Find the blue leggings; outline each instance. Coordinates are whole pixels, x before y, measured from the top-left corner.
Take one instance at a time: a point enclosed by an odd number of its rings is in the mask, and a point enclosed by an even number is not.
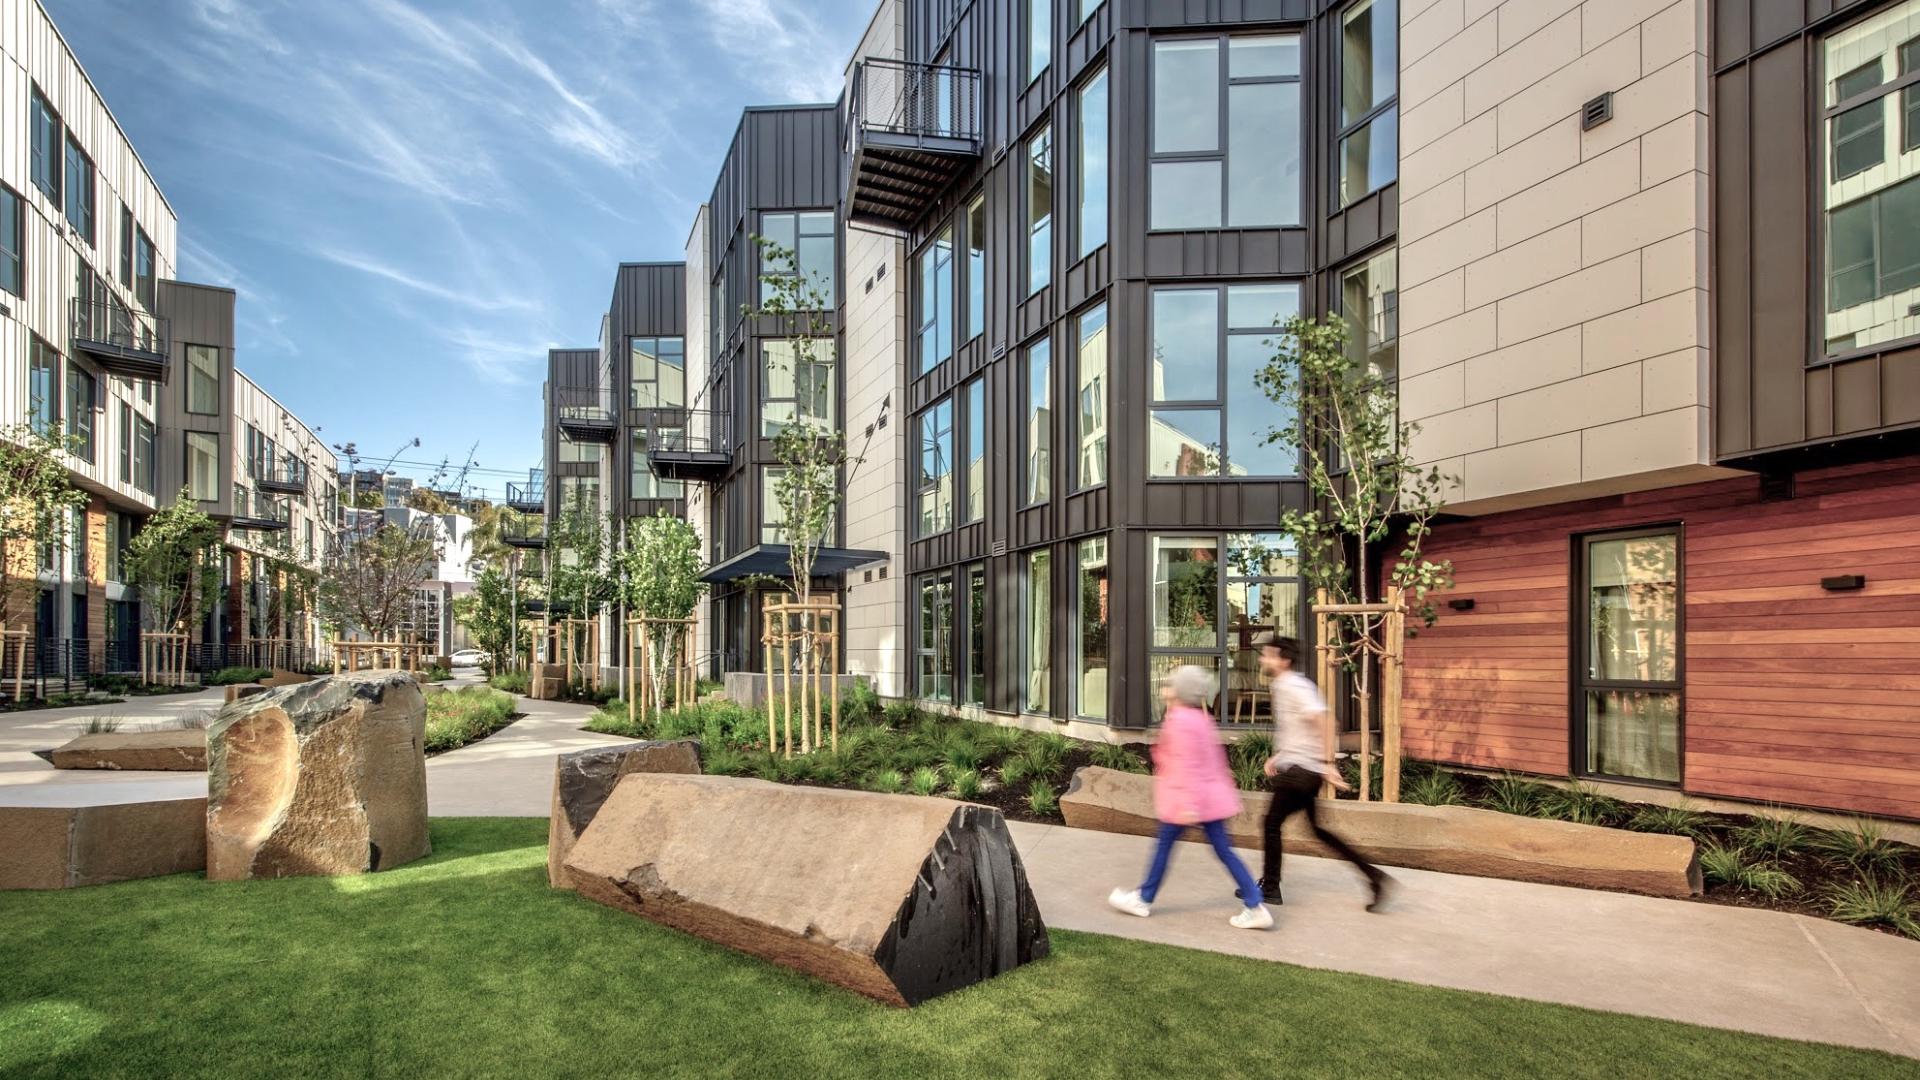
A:
[[[1238,884],[1240,896],[1248,907],[1260,906],[1263,894],[1245,864],[1233,850],[1224,819],[1205,823],[1201,826],[1216,854]],[[1138,890],[1143,901],[1151,904],[1159,890],[1169,865],[1172,850],[1189,826],[1165,822],[1160,822],[1158,829],[1155,849],[1146,878]]]

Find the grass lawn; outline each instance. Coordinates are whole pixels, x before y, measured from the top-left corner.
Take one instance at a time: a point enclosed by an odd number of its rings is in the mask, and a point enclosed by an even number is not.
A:
[[[993,1077],[997,1076],[1498,1077],[1914,1077],[1916,1063],[1881,1055],[1288,966],[1057,930],[1051,959],[910,1011],[894,1010],[546,887],[543,819],[443,819],[434,821],[432,859],[369,877],[210,885],[193,875],[63,892],[0,895],[0,1076],[588,1076],[592,1075]]]

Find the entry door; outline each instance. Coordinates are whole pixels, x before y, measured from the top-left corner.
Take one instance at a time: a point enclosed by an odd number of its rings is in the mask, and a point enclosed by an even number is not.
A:
[[[1573,757],[1577,772],[1585,776],[1677,785],[1681,780],[1682,700],[1680,531],[1676,527],[1595,535],[1581,539],[1578,602],[1581,608],[1578,672],[1574,692]]]

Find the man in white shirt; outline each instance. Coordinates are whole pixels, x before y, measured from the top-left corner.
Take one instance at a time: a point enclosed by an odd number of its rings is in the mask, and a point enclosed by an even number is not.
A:
[[[1264,823],[1264,865],[1260,884],[1266,904],[1281,904],[1282,824],[1295,813],[1304,813],[1318,841],[1354,865],[1369,881],[1372,897],[1367,910],[1379,911],[1393,880],[1366,860],[1341,837],[1319,825],[1315,802],[1324,779],[1340,791],[1349,789],[1333,763],[1334,743],[1330,711],[1313,683],[1297,671],[1301,648],[1295,639],[1264,632],[1255,636],[1263,675],[1270,679],[1274,723],[1273,754],[1264,765],[1273,795]]]

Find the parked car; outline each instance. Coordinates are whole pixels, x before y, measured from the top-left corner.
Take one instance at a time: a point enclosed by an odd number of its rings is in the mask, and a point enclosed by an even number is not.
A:
[[[488,663],[490,657],[488,653],[482,650],[468,648],[452,653],[450,659],[453,667],[471,667],[482,666]]]

